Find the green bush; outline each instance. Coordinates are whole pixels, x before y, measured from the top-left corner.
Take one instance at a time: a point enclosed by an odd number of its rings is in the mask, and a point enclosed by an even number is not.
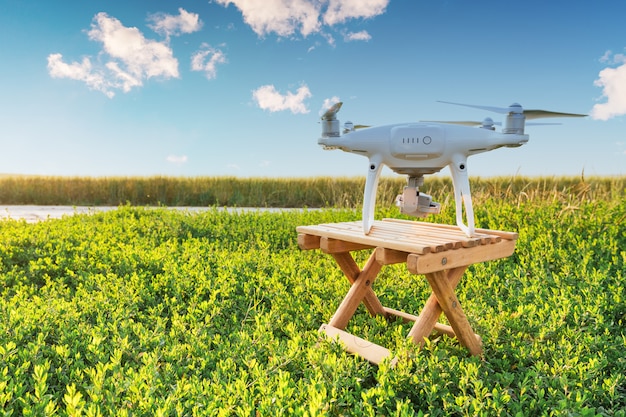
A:
[[[623,188],[604,201],[568,193],[546,198],[518,198],[519,192],[495,199],[483,198],[476,208],[477,225],[520,232],[516,250],[512,257],[470,267],[457,290],[473,328],[483,337],[484,356],[472,358],[453,338],[433,338],[421,351],[406,339],[407,325],[369,316],[361,306],[348,330],[388,346],[402,359],[393,370],[385,362],[378,367],[347,353],[334,343],[319,340],[317,329],[332,316],[349,285],[330,257],[318,251],[302,251],[297,248],[295,227],[299,225],[358,220],[361,214],[353,210],[229,213],[218,209],[195,213],[124,206],[111,212],[72,216],[31,224],[14,220],[0,221],[0,405],[3,415],[113,416],[240,416],[271,415],[336,416],[596,415],[626,416],[626,296],[624,288],[626,265],[626,201]],[[418,314],[429,292],[425,280],[399,265],[384,267],[375,287],[384,305]],[[453,223],[454,216],[451,206],[431,221]],[[381,206],[376,216],[398,215]]]

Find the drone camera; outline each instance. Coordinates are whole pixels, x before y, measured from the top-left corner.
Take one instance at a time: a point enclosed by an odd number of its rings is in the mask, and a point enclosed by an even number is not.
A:
[[[403,188],[403,193],[396,197],[396,204],[400,209],[401,213],[417,217],[426,217],[430,214],[436,214],[440,213],[441,207],[439,203],[433,202],[431,196],[425,193],[419,192],[418,187],[423,184],[423,177],[410,177],[408,181],[408,185]]]
[[[396,200],[396,204],[400,209],[400,213],[418,217],[426,217],[430,214],[436,214],[440,213],[441,208],[439,203],[433,202],[431,196],[425,193],[421,193],[414,188],[409,187],[405,187],[403,193],[403,194],[397,196]]]

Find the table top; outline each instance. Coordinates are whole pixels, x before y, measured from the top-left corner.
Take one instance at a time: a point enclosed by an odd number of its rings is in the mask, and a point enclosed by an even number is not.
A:
[[[434,253],[461,248],[471,248],[476,246],[493,244],[505,241],[516,241],[518,233],[484,229],[476,229],[475,236],[469,237],[456,226],[398,219],[375,220],[369,234],[364,234],[361,221],[322,224],[307,226],[300,226],[296,228],[298,233],[345,241],[375,247],[382,247],[399,251],[420,254]]]

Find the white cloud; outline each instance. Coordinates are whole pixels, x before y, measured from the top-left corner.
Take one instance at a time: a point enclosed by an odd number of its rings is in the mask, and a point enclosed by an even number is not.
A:
[[[106,53],[114,60],[122,64],[128,73],[137,78],[149,78],[159,76],[167,78],[179,76],[178,69],[178,63],[168,45],[152,40],[146,39],[136,27],[124,27],[119,20],[110,17],[102,12],[96,15],[94,24],[88,34],[90,39],[101,42]]]
[[[323,18],[325,23],[329,25],[333,25],[338,23],[342,23],[349,19],[358,18],[371,18],[384,13],[389,0],[329,0],[328,7]]]
[[[200,50],[193,54],[191,60],[191,69],[194,71],[203,71],[208,79],[212,79],[216,77],[217,73],[217,65],[220,64],[226,63],[226,59],[225,55],[221,50],[213,48],[209,45],[205,43],[200,46]]]
[[[613,63],[616,64],[626,64],[626,55],[622,54],[615,54],[613,58]]]
[[[267,160],[263,160],[259,163],[259,167],[266,168],[264,167],[269,167],[271,165],[271,161]]]
[[[622,64],[615,68],[609,67],[602,70],[599,74],[599,78],[595,80],[594,85],[603,88],[602,97],[606,98],[607,102],[595,104],[590,113],[592,118],[598,120],[607,120],[613,117],[620,116],[626,114],[626,57],[622,54],[614,54],[611,60],[609,55],[605,54],[602,58],[603,62],[612,62],[616,64]]]
[[[299,87],[295,94],[291,92],[287,92],[287,94],[283,95],[277,91],[273,85],[264,85],[253,91],[253,97],[258,106],[262,109],[274,112],[288,110],[295,114],[300,113],[308,113],[309,111],[303,101],[311,97],[312,95],[309,89],[306,85]]]
[[[599,60],[600,62],[605,63],[606,63],[610,61],[611,54],[612,56],[612,52],[611,50],[607,50],[604,54]]]
[[[602,64],[603,63],[610,65],[615,64],[617,65],[622,64],[626,64],[626,55],[621,53],[612,54],[614,53],[610,50],[607,50],[599,60]]]
[[[60,53],[57,53],[48,55],[48,69],[49,73],[52,78],[67,78],[85,82],[91,89],[102,92],[110,98],[114,97],[114,93],[111,89],[111,84],[102,73],[97,72],[92,69],[92,65],[90,59],[86,57],[80,63],[76,62],[68,64],[64,62]]]
[[[345,34],[344,39],[346,41],[367,41],[371,39],[371,36],[367,31],[363,30],[364,31],[354,32],[350,32]]]
[[[122,89],[125,92],[129,92],[133,87],[137,87],[142,86],[142,77],[136,75],[128,72],[121,68],[117,62],[111,61],[106,64],[106,66],[111,72],[114,75],[115,79],[119,81],[118,87]]]
[[[148,20],[154,23],[148,26],[154,30],[154,31],[167,37],[176,36],[182,33],[192,33],[200,30],[203,24],[198,14],[188,12],[182,8],[179,8],[179,15],[177,16],[161,13],[157,13],[149,16]]]
[[[188,157],[185,155],[168,155],[166,159],[167,162],[180,165],[185,163],[188,161]]]
[[[350,19],[361,18],[371,18],[384,13],[389,0],[266,0],[262,1],[256,0],[214,0],[219,4],[226,6],[232,4],[240,10],[245,21],[257,35],[264,36],[270,33],[274,33],[282,37],[288,37],[297,32],[304,36],[319,32],[324,24],[330,26],[344,22]],[[326,11],[322,9],[326,6]]]
[[[304,36],[319,30],[320,24],[318,20],[320,9],[320,2],[316,0],[266,0],[262,1],[254,0],[216,0],[217,3],[226,6],[233,4],[241,11],[245,22],[260,36],[273,32],[281,36],[291,36],[297,29]]]
[[[90,58],[83,58],[81,63],[73,62],[69,64],[63,62],[61,54],[57,53],[48,56],[48,70],[50,75],[55,78],[69,78],[85,82],[89,88],[102,92],[111,98],[115,95],[115,90],[129,92],[132,88],[142,86],[144,80],[156,77],[166,79],[179,77],[178,62],[173,56],[171,48],[165,43],[147,39],[143,35],[137,28],[123,26],[120,21],[102,12],[94,16],[94,21],[88,35],[90,39],[102,43],[103,49],[102,57],[109,60],[103,65],[93,68]]]
[[[333,47],[335,46],[335,41],[334,37],[330,34],[322,32],[321,31],[321,36],[325,38],[328,44]]]

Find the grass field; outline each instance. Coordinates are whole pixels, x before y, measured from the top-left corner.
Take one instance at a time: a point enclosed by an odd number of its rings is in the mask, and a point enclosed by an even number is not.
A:
[[[63,205],[114,206],[130,204],[136,206],[195,206],[206,207],[217,206],[260,207],[336,207],[353,208],[362,204],[364,177],[335,178],[331,177],[293,178],[180,177],[53,177],[0,175],[0,205]],[[503,198],[523,200],[563,198],[612,199],[626,188],[626,177],[559,177],[529,178],[521,177],[471,178],[472,195],[478,199]],[[378,190],[378,202],[382,205],[390,205],[406,183],[404,176],[381,178]],[[427,178],[421,190],[432,195],[438,201],[444,202],[453,195],[449,176]]]
[[[270,213],[229,213],[215,209],[200,214],[122,205],[118,210],[29,224],[14,220],[0,221],[0,414],[8,416],[35,415],[82,416],[263,416],[286,415],[317,416],[404,416],[539,415],[626,416],[626,197],[623,178],[574,179],[476,181],[474,196],[477,226],[519,232],[516,250],[512,257],[470,267],[457,291],[473,329],[483,337],[484,356],[472,358],[453,338],[432,338],[421,351],[406,339],[409,325],[369,316],[361,306],[346,330],[388,347],[402,359],[393,370],[385,363],[376,367],[327,341],[320,341],[316,330],[331,317],[349,285],[331,258],[317,251],[302,251],[297,248],[295,226],[360,219],[357,208]],[[417,314],[429,293],[426,280],[397,265],[385,267],[375,285],[383,305]],[[448,183],[442,180],[440,187],[427,190],[445,205],[442,214],[428,220],[454,224],[454,209],[445,193]],[[377,217],[400,217],[388,201],[378,206]],[[358,262],[363,262],[367,253],[357,253]]]

